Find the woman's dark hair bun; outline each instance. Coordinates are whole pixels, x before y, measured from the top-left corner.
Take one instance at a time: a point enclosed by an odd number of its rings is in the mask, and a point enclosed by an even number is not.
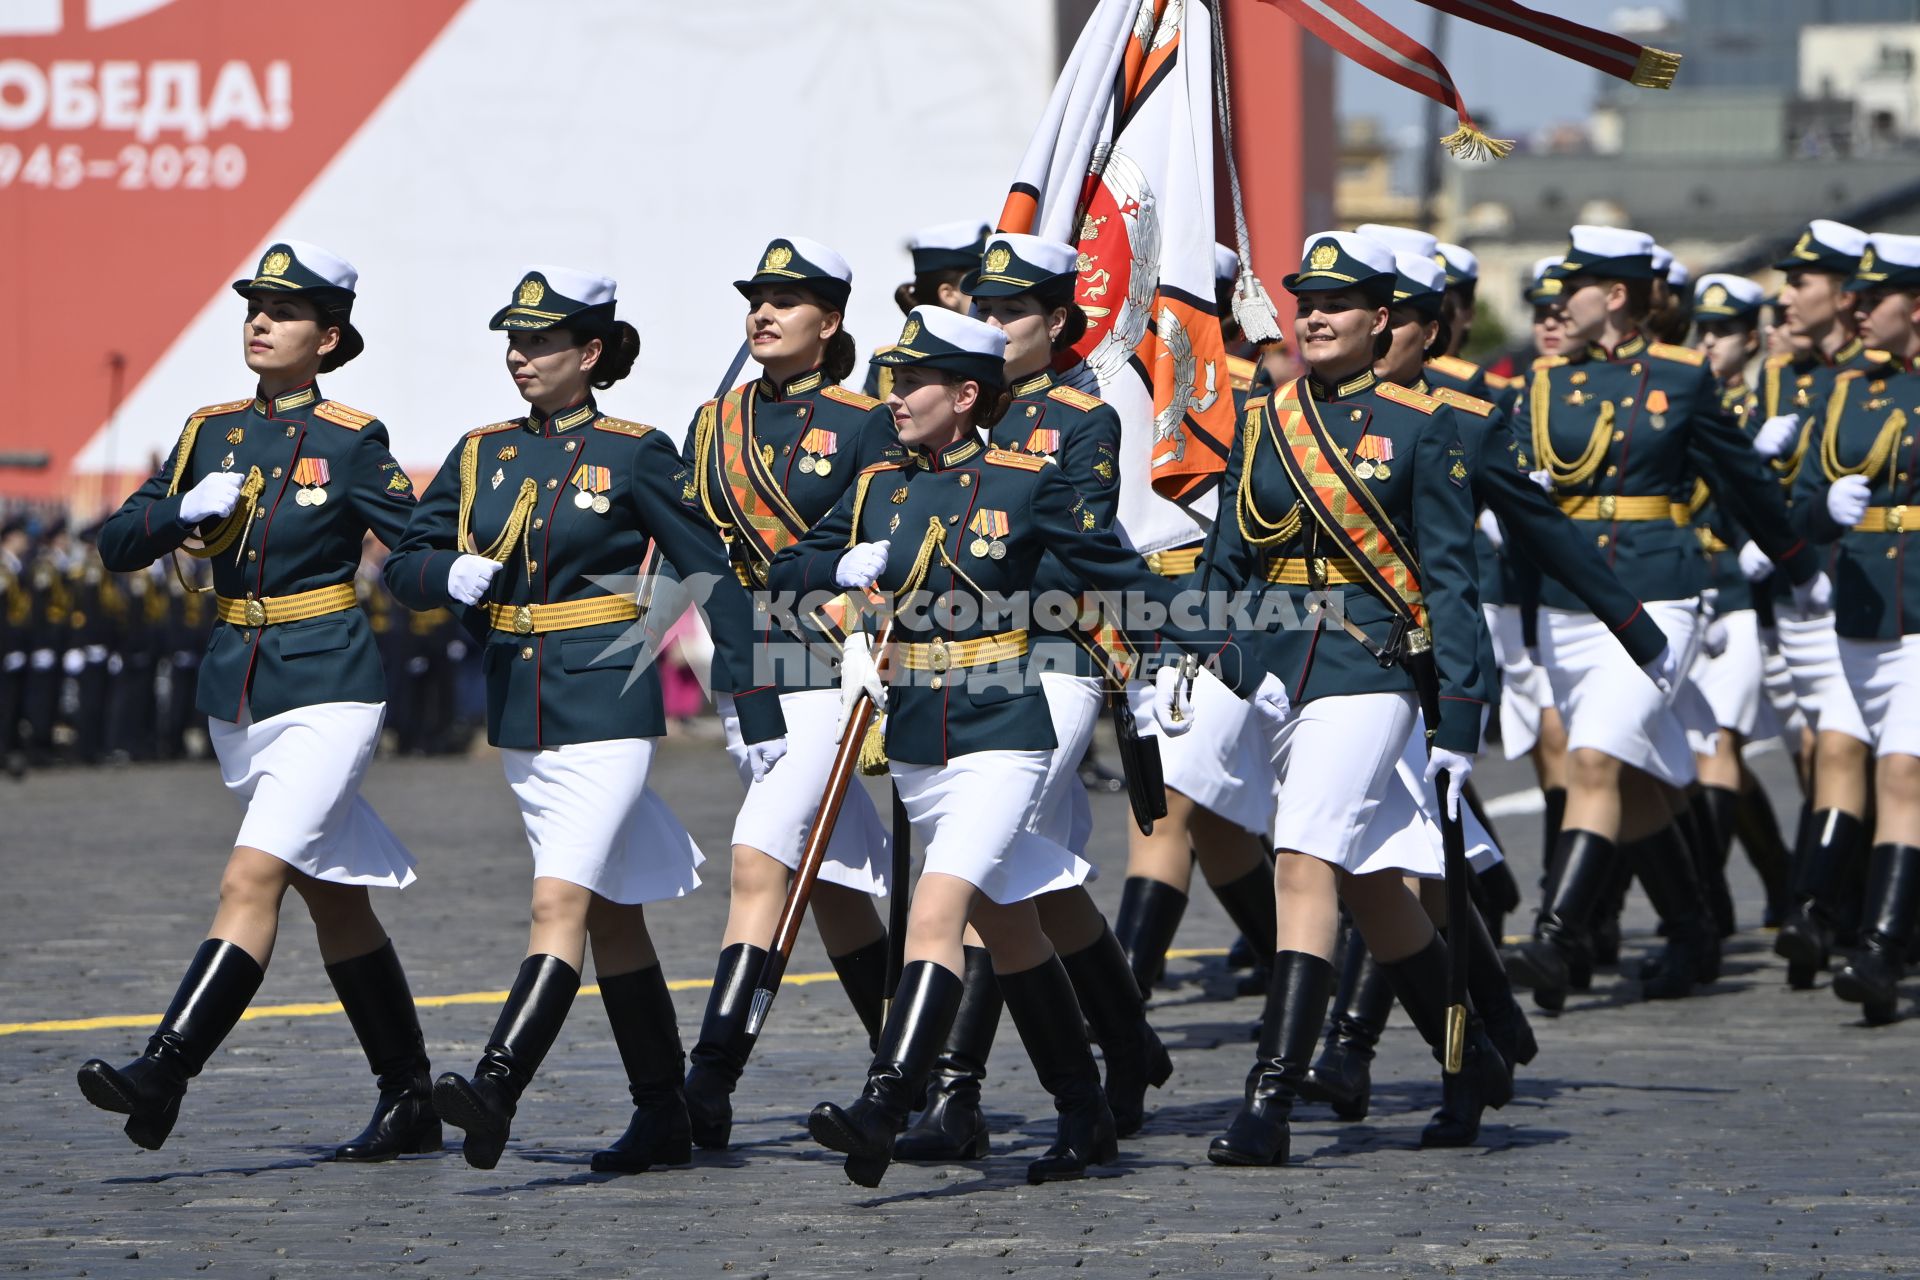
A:
[[[597,336],[602,340],[603,349],[590,374],[591,385],[597,389],[605,390],[629,375],[636,361],[640,350],[640,340],[637,331],[630,323],[623,320],[615,320],[610,328],[595,334],[580,335],[583,342]]]
[[[828,380],[836,384],[844,381],[852,372],[858,360],[858,351],[854,339],[844,327],[840,327],[827,339],[822,364],[822,370]]]
[[[990,429],[1001,421],[1011,406],[1013,396],[1009,388],[980,384],[979,408],[975,411],[973,419],[975,427]]]
[[[321,357],[318,371],[323,374],[330,373],[347,363],[360,352],[348,349],[343,342]]]

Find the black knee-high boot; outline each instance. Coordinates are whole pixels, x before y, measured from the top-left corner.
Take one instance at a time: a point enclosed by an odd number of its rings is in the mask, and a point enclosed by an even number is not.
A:
[[[1853,861],[1867,834],[1862,819],[1842,810],[1830,808],[1811,813],[1803,825],[1801,841],[1796,851],[1791,908],[1774,942],[1775,952],[1788,961],[1788,981],[1794,989],[1812,989],[1818,972],[1828,964],[1840,910],[1838,900],[1846,866]]]
[[[861,1186],[878,1187],[891,1160],[895,1140],[905,1127],[914,1097],[918,1094],[949,1031],[963,995],[962,977],[931,961],[917,961],[904,967],[862,1095],[846,1109],[825,1101],[814,1108],[808,1119],[809,1133],[817,1143],[848,1155],[843,1167],[849,1179]]]
[[[1791,885],[1790,860],[1773,807],[1764,790],[1757,785],[1748,785],[1739,794],[1733,817],[1734,833],[1765,889],[1766,899],[1762,924],[1773,929],[1782,925],[1791,907]]]
[[[78,1069],[78,1085],[89,1102],[101,1109],[130,1116],[123,1129],[135,1144],[152,1151],[161,1148],[177,1119],[180,1102],[191,1080],[234,1027],[263,980],[264,970],[244,949],[221,939],[206,939],[195,953],[170,1005],[142,1055],[119,1069],[100,1059],[91,1059]]]
[[[1469,994],[1475,1009],[1482,1018],[1488,1036],[1510,1069],[1532,1062],[1537,1055],[1538,1045],[1526,1015],[1514,997],[1513,988],[1503,968],[1499,949],[1483,917],[1476,910],[1471,913],[1468,932],[1461,934],[1450,925],[1445,936],[1450,946],[1456,936],[1463,936],[1470,949],[1468,971]]]
[[[626,1130],[612,1145],[593,1154],[590,1167],[596,1172],[641,1173],[656,1165],[681,1165],[691,1161],[691,1133],[682,1080],[685,1064],[674,1005],[660,964],[629,973],[600,977],[599,985],[635,1109]]]
[[[721,951],[697,1042],[691,1053],[684,1089],[694,1143],[705,1149],[724,1150],[728,1146],[732,1122],[731,1095],[743,1071],[755,1039],[746,1030],[753,989],[769,953],[750,944],[736,943]]]
[[[1443,1075],[1443,1103],[1422,1134],[1422,1146],[1452,1147],[1468,1145],[1477,1138],[1483,1109],[1503,1107],[1512,1097],[1512,1072],[1486,1033],[1478,1015],[1469,1010],[1462,1071]],[[1436,935],[1425,948],[1408,959],[1381,965],[1402,1005],[1439,1062],[1445,1058],[1447,1013],[1447,944]]]
[[[1080,951],[1059,956],[1093,1040],[1100,1046],[1106,1065],[1105,1092],[1119,1136],[1135,1134],[1143,1124],[1146,1089],[1163,1085],[1172,1073],[1170,1056],[1145,1017],[1145,1002],[1127,980],[1131,973],[1126,955],[1112,931],[1106,929],[1098,940]]]
[[[1733,837],[1734,815],[1739,799],[1737,792],[1729,789],[1703,785],[1691,795],[1689,802],[1693,820],[1693,830],[1689,834],[1697,874],[1714,923],[1723,939],[1737,931],[1737,922],[1727,875],[1727,865]]]
[[[928,1090],[928,1104],[916,1123],[895,1142],[894,1153],[899,1160],[958,1161],[984,1159],[988,1153],[990,1138],[981,1103],[981,1089],[1003,1006],[988,950],[969,946],[965,950],[964,994],[934,1067]],[[1127,985],[1138,999],[1129,969]]]
[[[325,967],[378,1082],[379,1097],[371,1119],[362,1132],[335,1150],[335,1159],[345,1161],[381,1161],[400,1155],[436,1152],[442,1148],[443,1128],[432,1107],[430,1064],[410,987],[391,940],[374,952]]]
[[[1141,994],[1150,999],[1151,989],[1164,975],[1166,957],[1189,901],[1188,895],[1160,881],[1146,877],[1130,877],[1124,882],[1120,905],[1115,919],[1114,930],[1128,956]]]
[[[449,1071],[436,1080],[433,1092],[434,1108],[445,1122],[465,1131],[463,1155],[470,1166],[486,1170],[496,1166],[509,1136],[518,1101],[558,1035],[580,986],[580,974],[562,959],[545,953],[525,957],[471,1081]]]
[[[1833,990],[1840,999],[1862,1004],[1867,1021],[1876,1025],[1892,1022],[1897,1016],[1897,984],[1904,974],[1907,946],[1920,906],[1920,847],[1887,843],[1874,846],[1870,854],[1862,917],[1867,926],[1857,953],[1834,977]]]
[[[1482,914],[1488,929],[1497,940],[1504,936],[1506,917],[1518,909],[1522,900],[1520,888],[1508,863],[1502,858],[1474,876],[1479,891],[1478,898],[1482,905]]]
[[[1537,917],[1532,939],[1504,951],[1505,969],[1513,985],[1533,989],[1537,1006],[1552,1011],[1563,1008],[1574,967],[1591,963],[1587,931],[1593,912],[1605,891],[1616,857],[1613,842],[1592,832],[1576,829],[1562,832],[1555,854],[1547,899]]]
[[[1370,1110],[1370,1067],[1394,1003],[1393,991],[1386,977],[1368,951],[1358,928],[1348,925],[1341,948],[1339,981],[1329,1016],[1326,1039],[1319,1056],[1306,1071],[1295,1089],[1302,1100],[1328,1103],[1340,1119],[1352,1122],[1365,1119]]]
[[[1208,883],[1210,888],[1246,943],[1251,956],[1251,971],[1238,982],[1238,993],[1244,995],[1264,992],[1267,984],[1266,968],[1274,951],[1276,935],[1275,874],[1271,855],[1266,855],[1256,868],[1242,876],[1218,885]]]
[[[1077,1016],[1074,985],[1058,956],[1020,972],[997,974],[1003,997],[1041,1084],[1054,1099],[1057,1117],[1055,1139],[1046,1152],[1029,1165],[1027,1181],[1031,1184],[1084,1178],[1088,1166],[1110,1163],[1118,1157],[1115,1126],[1081,1016]]]
[[[1565,787],[1544,787],[1542,791],[1543,801],[1543,838],[1541,847],[1546,855],[1543,859],[1541,885],[1544,897],[1549,896],[1549,878],[1551,874],[1553,853],[1559,846],[1563,826],[1568,794]]]
[[[1213,1139],[1208,1150],[1208,1160],[1217,1165],[1244,1166],[1285,1164],[1289,1155],[1291,1109],[1318,1039],[1333,980],[1332,965],[1325,959],[1301,952],[1285,951],[1276,954],[1262,1024],[1257,1060],[1246,1081],[1243,1105],[1224,1134]]]
[[[1642,995],[1648,999],[1671,999],[1691,995],[1696,985],[1714,981],[1719,977],[1720,939],[1696,873],[1697,864],[1685,839],[1672,825],[1630,844],[1625,852],[1660,919],[1665,942],[1659,955],[1641,966]]]
[[[844,955],[828,957],[852,1006],[867,1032],[870,1051],[876,1046],[884,1012],[888,941],[884,935],[879,939]]]

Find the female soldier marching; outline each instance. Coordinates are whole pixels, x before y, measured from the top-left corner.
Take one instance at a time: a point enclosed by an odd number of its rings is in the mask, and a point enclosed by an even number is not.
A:
[[[895,663],[909,678],[889,693],[887,744],[895,783],[928,852],[912,907],[903,973],[861,1098],[846,1109],[823,1102],[808,1121],[816,1141],[847,1154],[846,1171],[860,1185],[877,1185],[962,998],[962,936],[970,920],[990,949],[1002,997],[1060,1114],[1056,1142],[1028,1171],[1032,1182],[1078,1177],[1116,1153],[1114,1124],[1088,1044],[1074,986],[1042,931],[1031,898],[1085,880],[1085,861],[1029,830],[1041,803],[1055,737],[1043,692],[1027,677],[1025,629],[993,630],[1002,620],[988,598],[1028,590],[1044,553],[1052,552],[1084,588],[1139,593],[1170,607],[1174,591],[1106,529],[1056,467],[1034,456],[989,449],[979,435],[1005,414],[1005,334],[981,321],[921,306],[883,359],[897,371],[890,404],[908,457],[871,467],[828,516],[773,562],[769,579],[774,590],[796,594],[883,585],[903,608]]]
[[[379,1081],[380,1098],[366,1131],[336,1150],[336,1159],[373,1160],[440,1149],[442,1132],[429,1103],[429,1064],[405,973],[369,902],[367,886],[403,887],[414,880],[413,859],[358,793],[377,744],[385,709],[384,678],[367,620],[355,605],[354,580],[366,532],[393,546],[415,505],[411,483],[389,454],[386,428],[370,415],[322,397],[314,379],[353,360],[365,344],[350,320],[358,274],[350,264],[317,246],[289,239],[269,246],[254,277],[232,285],[247,301],[243,356],[259,383],[253,397],[200,410],[190,419],[170,460],[104,524],[98,546],[107,569],[131,573],[178,549],[212,562],[218,617],[196,690],[226,786],[246,803],[246,813],[222,878],[218,913],[145,1054],[121,1069],[93,1059],[79,1070],[79,1086],[93,1105],[129,1116],[125,1132],[139,1146],[158,1150],[173,1127],[188,1083],[235,1025],[262,981],[276,939],[280,904],[291,887],[309,906],[328,973]]]
[[[735,284],[745,298],[748,349],[764,375],[701,407],[685,438],[683,497],[721,537],[742,584],[763,589],[769,561],[826,513],[865,467],[900,454],[890,415],[879,401],[841,388],[855,360],[855,347],[842,322],[852,275],[842,256],[823,244],[796,237],[772,240],[751,277]],[[816,619],[783,645],[777,636],[779,697],[791,732],[789,756],[779,771],[753,779],[730,686],[723,677],[713,682],[729,748],[748,792],[733,829],[731,900],[720,956],[685,1085],[694,1141],[704,1148],[725,1149],[732,1121],[730,1097],[753,1046],[746,1027],[752,986],[763,968],[788,884],[815,818],[835,751],[839,696],[830,662],[843,638],[830,622]],[[831,961],[871,1039],[880,1030],[887,947],[870,895],[885,894],[888,838],[865,790],[853,788],[842,807],[810,904]]]
[[[681,502],[678,457],[669,439],[651,428],[603,415],[591,395],[627,376],[639,351],[636,331],[616,317],[614,280],[550,266],[529,270],[489,325],[510,335],[505,364],[530,414],[473,431],[451,451],[384,569],[386,583],[409,608],[452,608],[484,643],[489,741],[499,747],[534,856],[532,922],[527,953],[473,1077],[444,1073],[434,1085],[434,1105],[444,1119],[467,1132],[463,1152],[470,1166],[491,1169],[501,1155],[519,1099],[556,1037],[577,992],[589,935],[601,990],[636,1108],[624,1135],[592,1159],[598,1171],[629,1172],[690,1160],[690,1131],[682,1084],[683,1059],[671,997],[648,932],[643,905],[693,891],[700,851],[647,781],[655,741],[665,731],[657,672],[636,673],[632,642],[639,612],[635,597],[605,584],[636,575],[650,540],[682,576],[711,575],[716,583],[705,605],[755,777],[767,771],[784,751],[784,725],[775,688],[753,678],[751,602],[734,577],[720,542]]]

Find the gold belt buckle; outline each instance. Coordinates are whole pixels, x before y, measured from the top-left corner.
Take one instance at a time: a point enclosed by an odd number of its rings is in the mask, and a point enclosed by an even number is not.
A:
[[[1904,533],[1904,505],[1898,505],[1888,508],[1886,527],[1889,532],[1898,533]]]
[[[944,673],[950,669],[952,660],[946,641],[938,638],[929,644],[929,666],[932,671],[938,673]]]
[[[248,598],[244,606],[244,617],[247,626],[258,627],[265,625],[267,615],[263,602],[257,599]]]
[[[1610,521],[1614,520],[1616,509],[1616,499],[1614,495],[1602,495],[1598,501],[1598,510],[1600,519]]]
[[[513,620],[513,629],[516,635],[531,635],[534,630],[534,617],[531,605],[522,605],[515,608]]]

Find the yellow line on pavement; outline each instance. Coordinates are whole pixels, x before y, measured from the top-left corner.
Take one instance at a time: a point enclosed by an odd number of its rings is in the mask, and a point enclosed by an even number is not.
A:
[[[161,1014],[140,1014],[0,1023],[0,1036],[28,1033],[48,1033],[149,1027],[159,1021]],[[242,1014],[242,1021],[276,1017],[300,1018],[343,1014],[343,1006],[336,1001],[254,1006]],[[497,990],[416,997],[417,1007],[433,1008],[463,1005],[494,1005],[503,1002],[510,992]],[[783,985],[805,985],[838,979],[832,971],[785,975]],[[1169,950],[1168,959],[1220,956],[1227,954],[1224,948]],[[711,979],[686,979],[668,983],[670,991],[710,990]],[[580,988],[581,996],[599,994],[598,985],[590,984]]]

